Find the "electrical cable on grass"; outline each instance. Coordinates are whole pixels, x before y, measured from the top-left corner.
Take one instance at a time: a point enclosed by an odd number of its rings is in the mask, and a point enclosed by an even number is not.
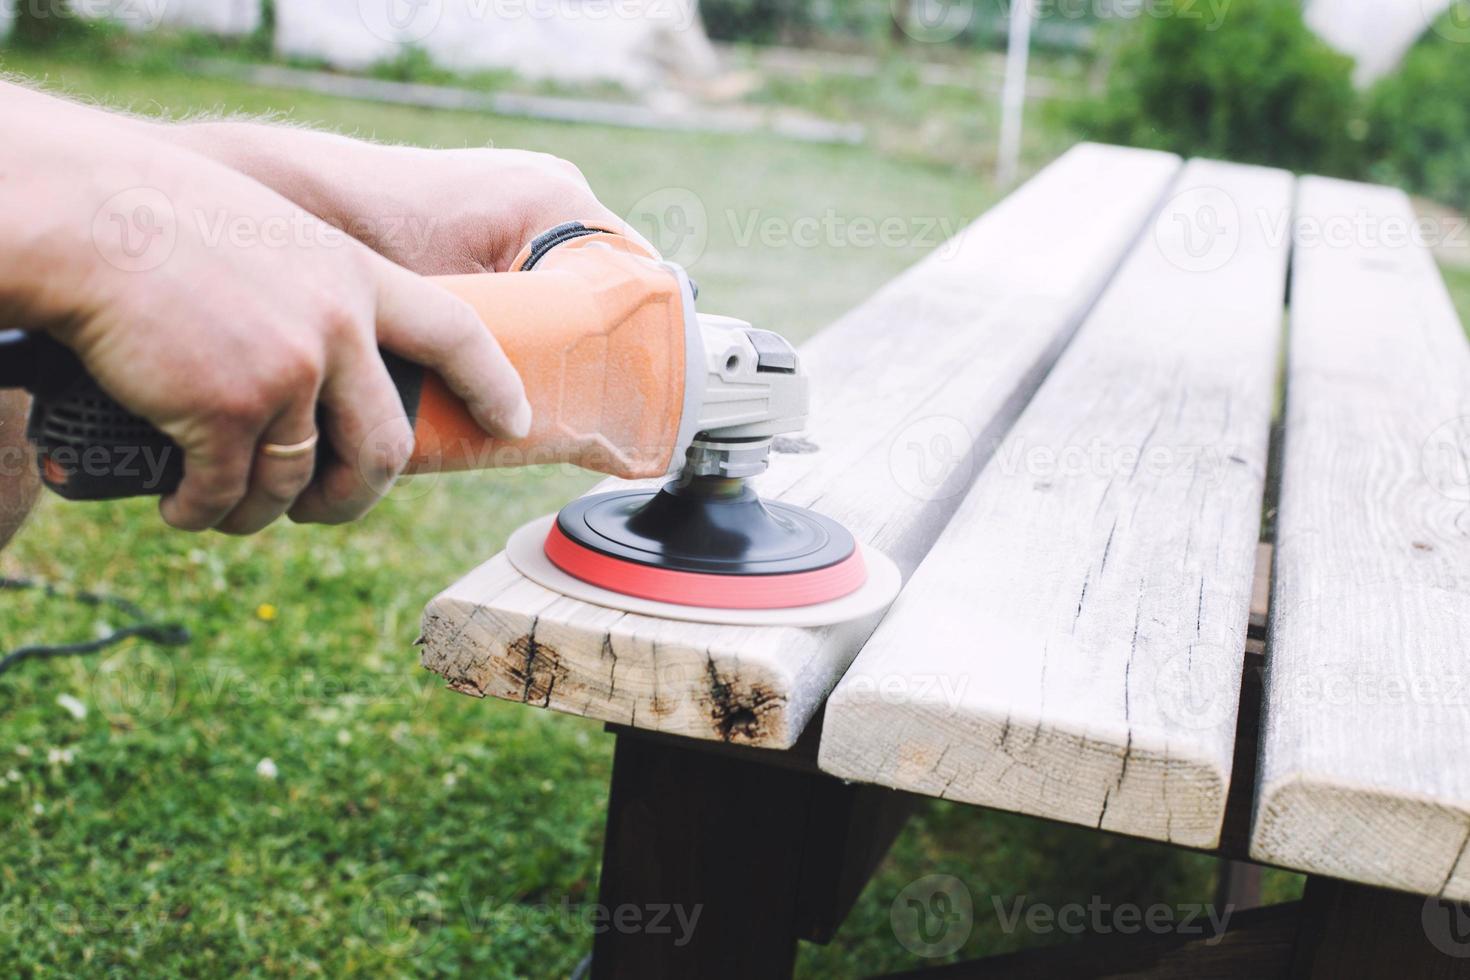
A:
[[[87,655],[98,652],[134,637],[162,646],[182,646],[191,640],[190,632],[179,623],[153,621],[145,610],[133,603],[119,597],[85,591],[65,592],[49,584],[27,579],[0,577],[0,591],[41,591],[49,598],[66,599],[95,607],[112,607],[136,621],[94,640],[68,644],[34,645],[17,648],[0,657],[0,675],[25,660]]]

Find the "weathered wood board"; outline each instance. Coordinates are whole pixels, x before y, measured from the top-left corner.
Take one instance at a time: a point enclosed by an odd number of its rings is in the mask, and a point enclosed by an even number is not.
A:
[[[1287,407],[1262,745],[1251,851],[1262,860],[1339,877],[1462,900],[1470,899],[1470,349],[1429,251],[1414,239],[1415,219],[1408,200],[1396,190],[1314,178],[1301,182],[1293,279]]]
[[[1187,165],[1153,229],[1143,238],[827,704],[820,753],[820,766],[838,776],[1206,848],[1218,841],[1231,767],[1282,330],[1293,179],[1279,171],[1194,160]]]
[[[798,452],[779,453],[757,485],[763,496],[808,506],[840,520],[861,539],[889,553],[906,573],[915,568],[959,503],[979,467],[1022,409],[1154,211],[1180,166],[1176,157],[1158,153],[1081,144],[932,255],[803,347],[801,355],[814,384],[814,413]],[[562,598],[518,576],[502,554],[434,598],[425,611],[423,664],[466,693],[502,697],[647,729],[773,747],[790,747],[870,634],[878,617],[825,629],[725,627],[679,623],[626,614]]]

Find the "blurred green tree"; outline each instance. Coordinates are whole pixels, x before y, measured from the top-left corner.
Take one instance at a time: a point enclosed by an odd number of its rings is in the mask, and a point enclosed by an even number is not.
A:
[[[90,25],[76,17],[65,0],[24,0],[14,4],[14,21],[9,43],[20,48],[41,49],[80,40],[89,36],[91,32]]]
[[[1368,148],[1371,176],[1376,180],[1394,183],[1465,210],[1470,210],[1470,45],[1470,33],[1448,21],[1437,31],[1430,32],[1407,56],[1398,72],[1381,80],[1370,93],[1368,103]]]
[[[1221,15],[1150,17],[1128,27],[1130,32],[1118,47],[1103,97],[1085,102],[1072,121],[1093,138],[1196,155],[1342,175],[1358,172],[1361,147],[1351,134],[1359,102],[1351,81],[1352,60],[1332,49],[1305,25],[1297,0],[1233,0]]]

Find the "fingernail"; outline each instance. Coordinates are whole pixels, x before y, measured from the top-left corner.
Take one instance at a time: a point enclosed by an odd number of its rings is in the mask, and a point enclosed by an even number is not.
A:
[[[533,410],[528,400],[523,398],[508,425],[509,436],[514,439],[523,439],[530,433],[533,419]]]

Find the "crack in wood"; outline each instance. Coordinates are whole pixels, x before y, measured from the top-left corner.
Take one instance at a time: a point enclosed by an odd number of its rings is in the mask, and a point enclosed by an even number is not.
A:
[[[529,702],[530,694],[534,681],[534,670],[539,651],[535,637],[535,633],[539,622],[539,615],[532,618],[530,628],[524,639],[524,647],[523,654],[524,660],[523,669],[524,677],[523,702]]]
[[[611,659],[608,694],[609,699],[616,695],[616,674],[618,659],[613,647],[611,634],[606,634],[603,638],[601,649],[601,656],[605,659]]]
[[[1114,537],[1117,528],[1118,520],[1115,516],[1109,531],[1102,556],[1099,569],[1100,574],[1105,571]]]
[[[536,639],[536,631],[539,624],[539,616],[533,616],[528,632],[510,643],[506,650],[514,664],[509,671],[511,679],[522,684],[521,699],[523,703],[539,702],[542,707],[549,707],[556,683],[565,673],[565,668],[556,649]]]
[[[1470,844],[1470,824],[1467,824],[1465,834],[1462,839],[1455,858],[1451,861],[1444,877],[1440,884],[1437,894],[1442,897],[1448,888],[1460,863],[1463,859]]]
[[[1076,634],[1077,628],[1086,598],[1088,588],[1090,581],[1090,569],[1085,575],[1077,605],[1072,626],[1072,635]]]

